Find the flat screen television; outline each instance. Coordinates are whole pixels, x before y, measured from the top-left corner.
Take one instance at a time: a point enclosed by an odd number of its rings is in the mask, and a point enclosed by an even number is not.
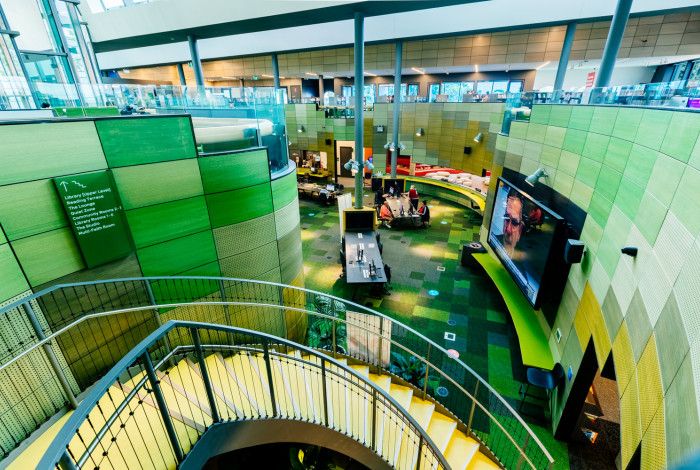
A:
[[[499,178],[497,184],[494,203],[488,237],[488,242],[527,299],[535,308],[539,308],[542,298],[542,293],[547,289],[548,268],[559,263],[552,263],[552,257],[556,255],[562,257],[563,253],[556,253],[560,244],[565,227],[564,219],[553,211],[513,185],[505,179]]]
[[[345,230],[351,232],[363,232],[374,231],[374,222],[376,215],[376,211],[372,209],[368,210],[344,210],[345,222]]]

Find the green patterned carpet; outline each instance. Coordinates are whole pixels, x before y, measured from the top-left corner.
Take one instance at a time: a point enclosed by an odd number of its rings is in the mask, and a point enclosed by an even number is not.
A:
[[[448,349],[456,349],[460,354],[460,358],[485,379],[517,409],[520,403],[518,389],[525,376],[513,327],[508,320],[506,308],[497,290],[485,274],[462,267],[459,262],[461,245],[478,239],[481,217],[469,210],[443,201],[431,200],[431,227],[427,229],[380,229],[384,260],[392,269],[391,294],[380,298],[368,297],[369,292],[359,291],[354,301],[375,309],[412,327]],[[305,284],[307,288],[331,293],[342,298],[352,299],[353,292],[340,277],[339,251],[340,239],[337,206],[325,207],[315,202],[302,200],[300,204],[304,262]],[[557,462],[557,468],[570,468],[566,444],[554,440],[539,405],[526,403],[523,410],[533,416],[524,415]],[[456,333],[455,341],[444,340],[444,332]]]

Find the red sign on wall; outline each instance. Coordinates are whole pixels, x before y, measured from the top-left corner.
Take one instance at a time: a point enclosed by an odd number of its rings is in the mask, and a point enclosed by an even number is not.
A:
[[[596,72],[594,71],[587,73],[586,86],[586,88],[592,88],[595,82]]]

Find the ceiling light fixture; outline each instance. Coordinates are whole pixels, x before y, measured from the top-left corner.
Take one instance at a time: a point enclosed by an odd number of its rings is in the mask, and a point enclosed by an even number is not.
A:
[[[526,178],[525,181],[527,184],[534,187],[537,182],[542,178],[548,178],[548,175],[544,168],[539,168],[538,170]]]
[[[423,136],[425,132],[423,128],[421,127],[419,128],[418,128],[415,135],[419,137],[421,137]]]
[[[482,132],[478,132],[473,139],[474,142],[477,143],[481,143],[483,136]]]
[[[305,75],[313,76],[317,76],[319,74],[309,72],[305,72]]]
[[[412,70],[419,73],[424,75],[425,74],[425,70],[423,69],[415,68],[417,67],[412,67]]]
[[[263,74],[260,76],[267,78],[275,78],[271,75],[267,74]]]
[[[369,72],[364,72],[365,75],[373,77],[376,77],[377,75],[373,73]]]
[[[536,70],[540,70],[545,67],[551,63],[551,61],[548,61],[544,63],[537,67],[536,66]]]
[[[479,68],[478,64],[476,64],[474,65],[475,69],[475,72],[478,73],[479,73]]]

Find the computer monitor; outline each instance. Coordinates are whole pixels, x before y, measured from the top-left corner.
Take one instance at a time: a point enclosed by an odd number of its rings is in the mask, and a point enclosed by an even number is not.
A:
[[[374,224],[376,215],[376,211],[372,209],[367,210],[344,210],[345,222],[345,231],[352,232],[359,232],[374,231]]]

